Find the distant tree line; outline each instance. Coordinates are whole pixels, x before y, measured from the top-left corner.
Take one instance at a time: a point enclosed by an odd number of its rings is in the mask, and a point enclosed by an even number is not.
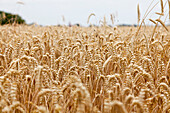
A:
[[[18,15],[13,14],[2,11],[0,11],[0,25],[9,24],[14,24],[12,23],[20,24],[24,24],[25,22],[25,20],[23,19]]]

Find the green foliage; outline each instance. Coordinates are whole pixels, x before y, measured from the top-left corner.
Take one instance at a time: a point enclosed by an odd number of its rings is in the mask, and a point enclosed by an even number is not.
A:
[[[25,22],[26,21],[22,19],[19,15],[15,15],[10,13],[5,13],[7,12],[0,11],[0,25],[9,24],[17,23],[18,24],[24,24]]]

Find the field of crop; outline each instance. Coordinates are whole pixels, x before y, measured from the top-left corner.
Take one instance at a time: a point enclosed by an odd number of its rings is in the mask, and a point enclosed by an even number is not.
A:
[[[138,34],[135,32],[140,28],[136,27],[109,27],[105,26],[101,27],[79,27],[75,26],[69,27],[61,27],[49,26],[45,27],[35,26],[17,25],[15,26],[9,25],[0,26],[0,112],[3,113],[135,113],[170,113],[170,34],[164,27],[158,26],[154,31],[154,27],[141,27]]]

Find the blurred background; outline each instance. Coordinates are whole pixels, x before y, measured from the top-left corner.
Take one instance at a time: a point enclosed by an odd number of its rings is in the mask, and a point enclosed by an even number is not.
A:
[[[78,23],[83,26],[88,26],[90,24],[99,25],[100,25],[100,20],[103,20],[104,16],[105,16],[108,25],[112,25],[129,24],[133,24],[131,25],[137,24],[137,4],[139,4],[141,15],[142,18],[144,14],[152,1],[153,0],[0,0],[0,11],[3,11],[20,15],[26,22],[28,24],[36,23],[40,25],[61,25],[76,24]],[[154,13],[155,12],[161,12],[161,8],[159,3],[154,9],[151,14],[148,15],[147,19],[151,18],[155,19],[159,16]],[[87,23],[88,17],[91,13],[93,13],[97,16],[92,16],[89,21],[88,25]],[[112,24],[111,19],[110,19],[112,14],[114,18],[114,24]],[[151,7],[158,2],[160,1],[158,0],[154,0],[154,1]],[[168,6],[165,10],[166,14],[168,14]],[[146,24],[150,24],[150,22],[146,20]]]

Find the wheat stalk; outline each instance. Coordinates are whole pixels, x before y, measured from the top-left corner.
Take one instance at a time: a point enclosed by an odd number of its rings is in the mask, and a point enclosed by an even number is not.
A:
[[[169,12],[169,20],[170,18],[170,0],[168,0]]]
[[[164,14],[164,11],[163,0],[160,0],[161,6],[161,13]]]
[[[148,20],[155,24],[157,24],[154,20],[150,19]]]
[[[162,26],[168,31],[169,31],[165,24],[159,19],[156,19],[157,22],[158,20],[159,24],[160,22]]]
[[[138,20],[138,26],[140,21],[140,15],[141,17],[139,5],[138,3],[137,8]]]
[[[89,21],[91,17],[91,16],[95,16],[94,12],[93,14],[92,12],[88,17],[87,23],[89,23]]]

